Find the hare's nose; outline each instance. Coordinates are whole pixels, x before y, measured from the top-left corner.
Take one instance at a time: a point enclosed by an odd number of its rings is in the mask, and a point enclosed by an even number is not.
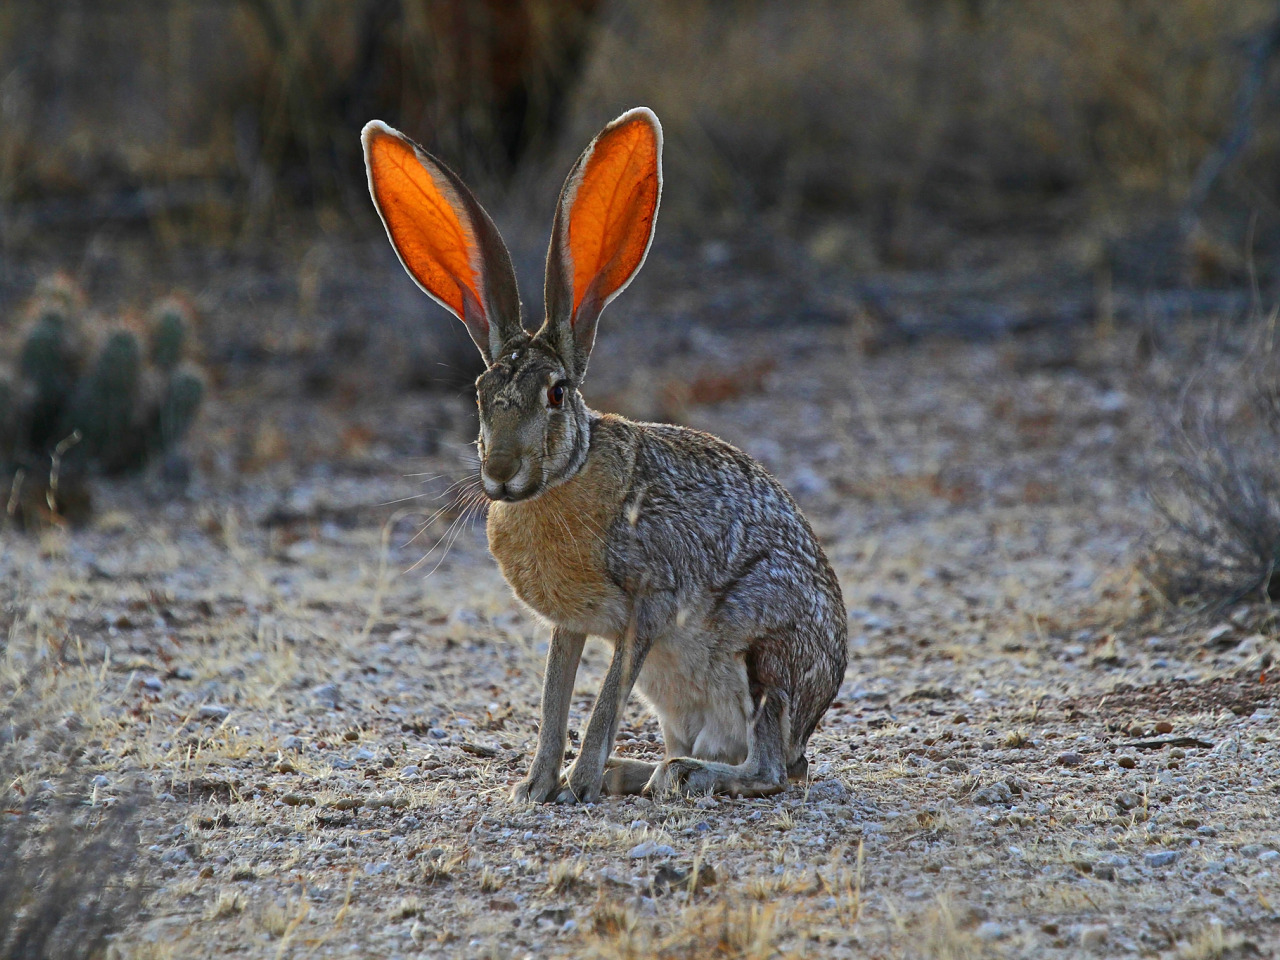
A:
[[[485,460],[485,472],[491,480],[499,484],[503,484],[510,480],[518,473],[520,466],[520,458],[514,455],[493,453]]]

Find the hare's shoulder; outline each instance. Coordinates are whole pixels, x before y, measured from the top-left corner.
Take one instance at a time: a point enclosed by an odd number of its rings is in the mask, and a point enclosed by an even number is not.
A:
[[[707,510],[717,513],[724,512],[739,520],[749,522],[779,521],[789,523],[799,518],[799,508],[780,482],[758,461],[743,451],[715,435],[682,426],[643,423],[631,425],[637,430],[636,454],[631,487],[634,496],[642,492],[647,500],[664,493],[685,508],[677,512],[700,517]]]

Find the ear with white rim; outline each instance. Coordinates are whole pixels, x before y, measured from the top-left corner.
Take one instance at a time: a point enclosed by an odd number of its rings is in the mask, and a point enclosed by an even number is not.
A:
[[[564,183],[557,208],[547,260],[545,294],[547,317],[541,333],[553,342],[574,377],[582,379],[593,344],[600,313],[631,282],[646,258],[653,239],[662,188],[662,130],[655,113],[640,106],[625,113],[606,126],[579,157]]]
[[[407,137],[377,119],[366,124],[361,135],[371,197],[401,263],[420,288],[463,323],[488,364],[501,355],[505,342],[526,335],[521,324],[521,307],[511,258],[491,218],[455,173]]]

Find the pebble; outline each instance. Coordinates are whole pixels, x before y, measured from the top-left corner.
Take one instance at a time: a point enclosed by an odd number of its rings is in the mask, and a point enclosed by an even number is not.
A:
[[[1059,765],[1071,767],[1081,765],[1084,761],[1083,756],[1078,753],[1069,751],[1061,754],[1057,757]]]
[[[341,705],[342,699],[339,686],[333,682],[315,686],[311,691],[312,698],[320,705],[332,709],[336,709]]]
[[[1101,948],[1107,941],[1109,934],[1109,927],[1101,925],[1083,927],[1080,932],[1080,944],[1082,948],[1092,950]]]
[[[1142,805],[1142,798],[1131,792],[1123,792],[1116,797],[1115,804],[1120,810],[1125,811],[1131,810]]]
[[[1173,724],[1168,721],[1160,721],[1155,724],[1155,731],[1159,734],[1167,734],[1173,732]]]
[[[206,704],[198,708],[197,715],[197,719],[205,721],[222,722],[229,716],[230,708],[219,704]]]
[[[1117,759],[1117,765],[1124,769],[1132,769],[1136,768],[1138,764],[1136,758],[1129,756],[1123,756]]]
[[[1280,851],[1272,850],[1267,850],[1260,854],[1259,854],[1257,858],[1259,862],[1270,863],[1280,859]]]
[[[159,677],[153,676],[148,676],[140,680],[139,684],[142,688],[152,692],[160,692],[164,686],[163,682]]]
[[[1009,933],[1002,924],[994,921],[987,921],[982,923],[976,928],[975,933],[978,939],[985,941],[993,941],[1005,938]]]
[[[668,845],[659,844],[655,841],[647,840],[637,844],[629,850],[628,857],[635,859],[657,856],[674,856],[676,852],[674,848]]]
[[[1146,854],[1144,857],[1144,864],[1149,867],[1163,867],[1174,863],[1178,857],[1178,851],[1159,851]]]
[[[304,741],[300,737],[291,735],[285,738],[281,743],[281,749],[288,750],[301,750],[304,745]]]

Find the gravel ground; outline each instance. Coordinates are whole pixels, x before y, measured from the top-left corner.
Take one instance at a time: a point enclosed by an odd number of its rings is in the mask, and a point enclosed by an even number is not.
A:
[[[811,742],[811,782],[768,800],[616,798],[580,807],[514,805],[506,797],[532,755],[545,633],[513,600],[486,552],[481,521],[454,507],[446,488],[472,471],[467,403],[433,396],[347,408],[223,397],[206,418],[199,483],[188,498],[160,503],[138,487],[104,488],[91,530],[27,537],[4,531],[0,567],[8,676],[25,675],[43,699],[33,728],[72,730],[85,748],[73,769],[100,805],[143,785],[143,860],[154,888],[115,946],[122,957],[987,957],[1268,957],[1280,950],[1280,685],[1267,681],[1279,634],[1271,610],[1251,607],[1195,619],[1160,602],[1138,570],[1145,537],[1154,523],[1135,477],[1154,422],[1133,338],[1082,333],[1063,348],[1024,338],[1000,346],[939,343],[874,352],[854,329],[829,325],[793,334],[704,332],[656,367],[634,365],[645,336],[602,332],[595,399],[627,414],[671,417],[719,433],[759,457],[794,490],[828,548],[849,604],[851,660],[842,692]],[[17,792],[37,793],[62,762],[34,734],[17,742]],[[639,703],[630,705],[617,749],[623,756],[659,757],[658,726]],[[576,688],[571,728],[582,729],[608,653],[592,640]],[[243,479],[217,460],[231,449],[258,469]]]

